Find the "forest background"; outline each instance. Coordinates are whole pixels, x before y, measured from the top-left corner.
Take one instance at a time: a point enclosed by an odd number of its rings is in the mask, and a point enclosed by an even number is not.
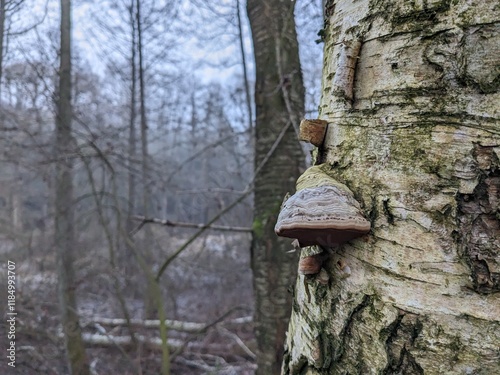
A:
[[[56,143],[60,44],[60,3],[51,1],[29,0],[2,0],[0,89],[0,261],[16,263],[17,353],[16,374],[67,373],[67,363],[60,354],[64,347],[58,296],[57,254],[55,246],[57,203],[62,195],[56,166],[69,160],[72,165],[74,228],[74,277],[81,326],[91,370],[96,373],[157,373],[162,361],[157,319],[159,313],[150,277],[168,263],[159,285],[170,327],[168,339],[173,373],[252,374],[255,368],[255,345],[252,323],[254,309],[250,255],[253,198],[248,188],[254,177],[254,67],[251,38],[244,1],[188,1],[72,1],[72,127],[68,145],[63,151]],[[323,24],[321,0],[299,0],[295,9],[302,71],[306,92],[306,115],[315,118],[319,99],[323,47],[317,34]],[[197,236],[197,225],[207,223],[238,200],[242,200],[214,223],[214,227]],[[0,297],[7,301],[6,288],[1,288]],[[2,268],[2,280],[6,280],[7,268]]]

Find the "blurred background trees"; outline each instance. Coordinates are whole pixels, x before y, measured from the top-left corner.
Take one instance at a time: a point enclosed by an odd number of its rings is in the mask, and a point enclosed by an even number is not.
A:
[[[2,0],[0,23],[0,253],[2,261],[13,260],[18,264],[19,334],[18,373],[69,373],[69,367],[58,355],[64,346],[58,298],[57,260],[72,250],[77,309],[91,373],[158,374],[161,368],[161,341],[158,326],[150,319],[159,317],[158,302],[148,294],[147,284],[155,276],[168,323],[168,342],[171,348],[172,373],[254,373],[256,348],[252,323],[254,307],[250,259],[253,195],[248,193],[254,177],[254,114],[253,92],[255,72],[250,31],[244,2],[233,0],[217,4],[207,1],[76,1],[72,3],[71,90],[71,127],[61,126],[62,55],[59,2],[31,0],[18,1]],[[322,24],[321,1],[300,0],[295,5],[300,54],[305,87],[305,112],[313,117],[317,109],[322,48],[315,41]],[[180,252],[158,278],[160,267],[190,240],[199,228],[188,228],[184,224],[205,224],[238,200],[242,200],[215,222],[219,229],[207,229]],[[71,233],[59,226],[73,220],[74,244],[62,247],[55,233]],[[63,165],[71,166],[64,185],[58,172]],[[72,219],[59,214],[70,207]],[[70,132],[60,138],[62,129]]]

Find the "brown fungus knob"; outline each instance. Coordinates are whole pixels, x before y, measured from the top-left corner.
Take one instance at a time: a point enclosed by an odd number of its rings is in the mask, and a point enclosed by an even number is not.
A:
[[[299,260],[299,273],[303,275],[311,275],[319,273],[322,267],[323,260],[321,257],[312,255],[313,256],[308,256],[304,257]]]
[[[337,182],[316,166],[308,169],[298,180],[297,187],[301,188],[285,202],[280,213],[275,228],[276,235],[297,239],[301,247],[316,245],[331,247],[351,240],[370,232],[370,222],[364,217],[359,204],[354,198],[353,193],[344,185]],[[321,186],[313,186],[314,181],[321,183]],[[317,178],[307,178],[311,174]]]
[[[311,246],[302,249],[301,253],[301,257],[299,261],[299,273],[303,275],[313,275],[319,273],[324,263],[329,257],[330,253],[318,246]]]
[[[327,121],[317,119],[311,120],[303,119],[300,124],[299,135],[299,140],[308,142],[318,147],[322,145],[324,140],[328,124]]]

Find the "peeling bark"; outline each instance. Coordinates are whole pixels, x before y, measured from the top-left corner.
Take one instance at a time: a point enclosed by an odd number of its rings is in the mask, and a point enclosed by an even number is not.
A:
[[[334,249],[334,254],[323,266],[330,276],[325,286],[300,274],[297,280],[291,320],[289,327],[282,374],[500,374],[500,295],[499,290],[500,236],[500,8],[497,1],[434,0],[422,1],[359,0],[333,0],[326,2],[325,56],[320,117],[329,123],[326,139],[316,160],[330,163],[332,176],[352,190],[373,225],[370,234]],[[336,77],[342,65],[342,43],[347,40],[361,40],[363,44],[355,69],[352,102],[339,100]]]

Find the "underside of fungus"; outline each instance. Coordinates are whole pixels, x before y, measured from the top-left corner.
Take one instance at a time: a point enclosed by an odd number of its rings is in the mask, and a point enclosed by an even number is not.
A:
[[[297,181],[297,192],[293,195],[283,204],[275,229],[276,235],[297,239],[301,247],[316,245],[329,247],[352,240],[365,234],[370,231],[370,222],[364,217],[359,204],[354,198],[353,193],[344,185],[336,181],[323,171],[322,166],[316,166],[308,169]]]

